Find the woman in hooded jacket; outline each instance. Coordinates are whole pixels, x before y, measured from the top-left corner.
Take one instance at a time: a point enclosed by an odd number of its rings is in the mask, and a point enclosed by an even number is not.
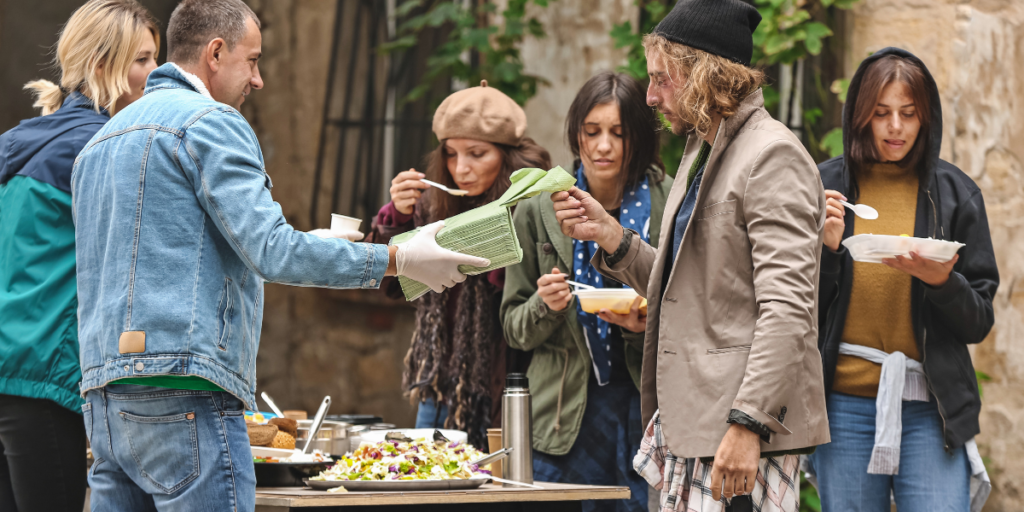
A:
[[[33,92],[43,115],[26,120],[0,136],[0,454],[0,511],[82,511],[86,486],[86,435],[79,386],[81,379],[78,342],[75,231],[72,217],[70,178],[75,157],[95,133],[116,113],[141,97],[150,71],[155,70],[160,34],[152,15],[134,0],[91,0],[77,9],[62,29],[56,48],[56,63],[60,71],[59,85],[41,79],[24,85]]]
[[[972,501],[970,480],[980,462],[973,439],[979,432],[980,395],[967,345],[982,342],[993,326],[993,298],[999,283],[982,193],[976,184],[957,167],[939,158],[942,129],[941,105],[936,84],[922,61],[904,50],[889,47],[864,60],[851,82],[844,112],[844,154],[819,165],[828,202],[821,267],[818,345],[823,357],[831,440],[810,456],[811,469],[817,476],[823,510],[890,511],[890,495],[901,512],[981,509],[977,500]],[[880,264],[854,261],[842,240],[867,233],[940,239],[965,244],[950,261],[932,261],[915,252],[886,259]],[[839,201],[867,204],[878,210],[878,220],[855,219]]]

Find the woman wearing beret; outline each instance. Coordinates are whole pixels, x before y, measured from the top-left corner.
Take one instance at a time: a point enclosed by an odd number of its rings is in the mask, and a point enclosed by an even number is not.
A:
[[[602,310],[596,315],[584,312],[571,294],[565,277],[600,288],[622,288],[622,284],[602,277],[590,264],[595,244],[573,240],[561,233],[549,194],[542,194],[521,203],[513,217],[524,255],[522,264],[508,268],[500,315],[509,346],[534,352],[528,373],[533,397],[534,476],[536,480],[580,484],[629,486],[632,492],[630,501],[585,501],[584,510],[646,511],[648,484],[632,469],[632,459],[640,445],[644,426],[641,419],[639,383],[646,316],[639,311],[640,299],[635,300],[628,315]],[[566,126],[579,188],[589,191],[624,226],[656,246],[666,199],[673,180],[663,173],[658,152],[657,117],[646,104],[644,87],[628,75],[605,72],[590,79],[581,89],[569,109]]]
[[[491,426],[500,427],[500,397],[507,371],[523,370],[525,354],[510,349],[503,339],[498,312],[504,280],[504,268],[475,276],[439,294],[429,293],[416,301],[416,325],[403,379],[403,387],[419,405],[416,428],[448,427],[468,431],[470,444],[486,448],[486,429]],[[522,168],[550,168],[549,152],[524,135],[527,126],[525,112],[511,98],[482,81],[481,85],[456,92],[444,100],[435,113],[432,128],[441,144],[425,157],[426,173],[413,169],[400,173],[393,179],[390,191],[392,201],[380,209],[367,241],[385,243],[393,236],[426,224],[445,219],[496,200],[509,188],[511,173]],[[423,182],[424,178],[468,192],[464,197],[450,195]],[[397,291],[397,281],[392,281],[390,291]]]

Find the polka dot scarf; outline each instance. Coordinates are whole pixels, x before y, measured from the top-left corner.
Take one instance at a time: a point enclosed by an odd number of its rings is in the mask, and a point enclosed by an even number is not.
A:
[[[579,321],[583,327],[587,344],[594,366],[595,374],[600,385],[608,384],[611,374],[611,363],[610,324],[600,319],[597,315],[583,312],[577,300],[577,312]],[[624,227],[637,231],[644,242],[650,242],[649,229],[651,210],[651,199],[647,175],[637,184],[636,188],[625,193],[621,207],[619,221]],[[591,267],[591,258],[598,248],[597,243],[574,240],[573,251],[572,280],[599,288],[605,288],[604,279],[597,270]],[[577,186],[580,190],[587,191],[587,180],[581,164],[577,170]]]

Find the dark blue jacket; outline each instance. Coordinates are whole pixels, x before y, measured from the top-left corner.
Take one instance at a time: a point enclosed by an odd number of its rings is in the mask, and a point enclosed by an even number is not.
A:
[[[77,330],[77,301],[74,229],[71,213],[70,178],[75,158],[92,136],[110,119],[105,110],[96,111],[89,99],[76,92],[70,95],[55,113],[26,120],[0,136],[0,394],[52,400],[76,412],[80,412],[79,384],[81,379]]]

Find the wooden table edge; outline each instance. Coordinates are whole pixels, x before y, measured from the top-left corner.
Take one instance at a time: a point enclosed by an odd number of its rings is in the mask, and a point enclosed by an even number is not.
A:
[[[629,499],[631,495],[629,487],[605,486],[575,486],[560,487],[568,484],[556,484],[558,487],[541,490],[529,489],[517,489],[491,486],[477,490],[427,491],[413,492],[356,492],[310,496],[299,496],[276,494],[271,490],[256,489],[256,505],[276,507],[317,507],[340,506],[434,504],[571,501]]]

